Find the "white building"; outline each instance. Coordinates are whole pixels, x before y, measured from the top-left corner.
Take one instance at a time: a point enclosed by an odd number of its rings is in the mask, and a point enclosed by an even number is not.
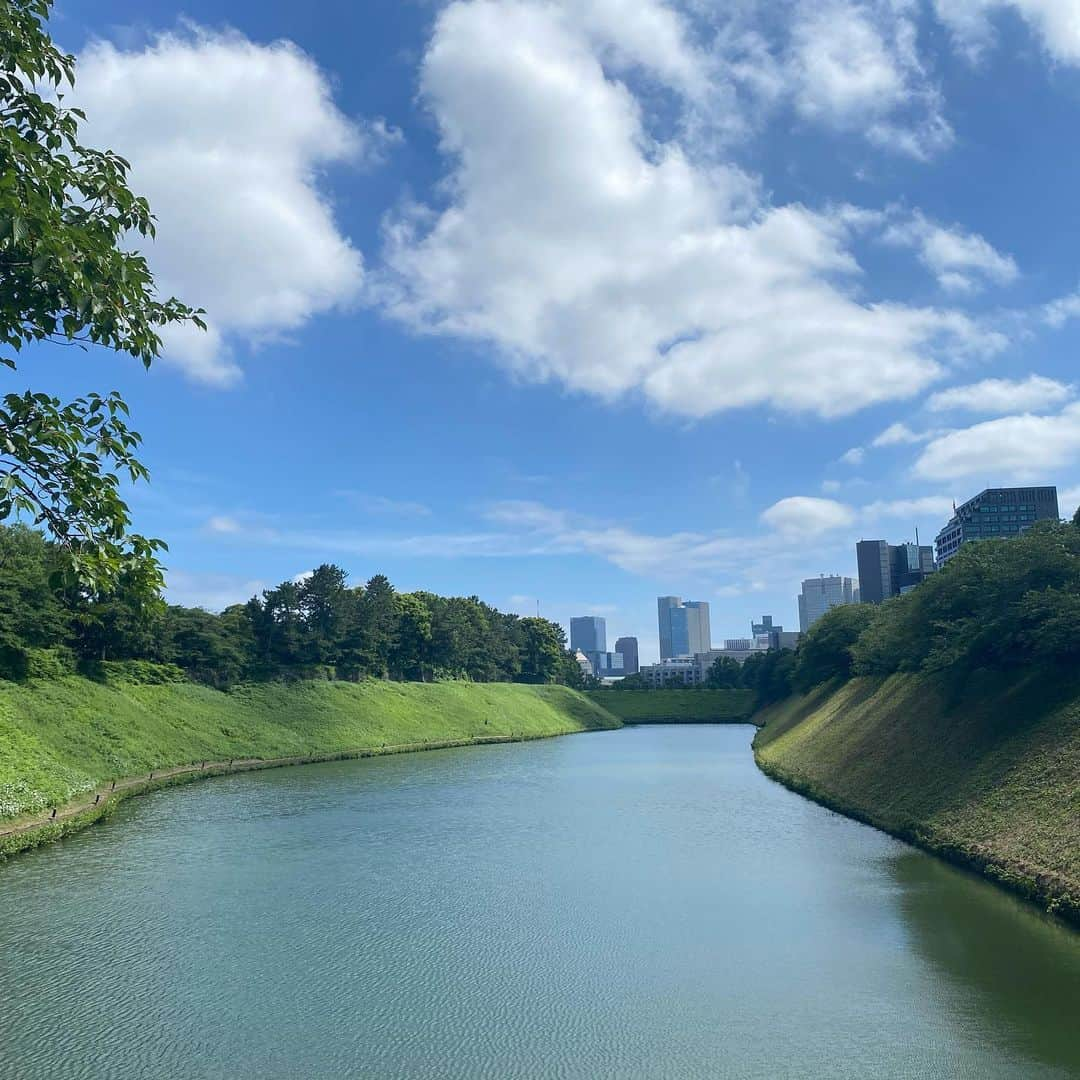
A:
[[[851,578],[832,575],[822,575],[817,578],[804,580],[798,602],[800,625],[800,632],[804,633],[832,607],[858,602],[857,588]]]

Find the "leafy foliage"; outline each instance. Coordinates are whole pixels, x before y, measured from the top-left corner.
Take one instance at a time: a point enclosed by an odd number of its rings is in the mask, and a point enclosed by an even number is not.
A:
[[[74,58],[58,49],[45,31],[52,0],[0,0],[0,350],[0,364],[15,368],[14,356],[27,344],[44,341],[79,346],[95,345],[128,353],[148,366],[161,350],[160,328],[187,321],[205,329],[199,313],[174,298],[160,300],[144,255],[127,249],[131,237],[152,238],[155,228],[149,205],[128,188],[129,163],[117,154],[84,146],[78,139],[82,111],[65,107],[63,89],[74,84]],[[162,542],[128,534],[129,512],[119,493],[120,475],[136,481],[148,475],[135,456],[141,437],[126,425],[127,408],[118,395],[90,395],[67,404],[43,394],[8,393],[0,410],[0,520],[19,512],[48,529],[71,555],[71,571],[90,586],[110,585],[136,562],[152,564]]]
[[[106,671],[108,662],[145,660],[178,666],[192,679],[222,689],[244,681],[316,677],[356,681],[366,677],[425,682],[449,679],[476,681],[581,684],[580,669],[568,652],[562,628],[544,619],[524,618],[502,612],[474,597],[442,597],[427,592],[397,593],[385,576],[375,575],[365,585],[352,589],[342,568],[325,563],[302,581],[288,581],[220,614],[165,604],[158,599],[152,582],[138,576],[157,572],[142,562],[126,568],[108,590],[91,590],[71,583],[55,571],[65,563],[61,546],[24,526],[0,527],[0,678],[21,679],[32,673],[36,650],[65,650],[89,672]]]
[[[981,668],[1000,669],[1046,663],[1075,663],[1080,656],[1080,527],[1043,521],[1016,539],[983,541],[964,545],[952,560],[910,592],[881,604],[834,608],[812,627],[799,648],[795,685],[802,690],[833,678],[864,674],[885,675],[897,672],[946,671],[959,675]]]

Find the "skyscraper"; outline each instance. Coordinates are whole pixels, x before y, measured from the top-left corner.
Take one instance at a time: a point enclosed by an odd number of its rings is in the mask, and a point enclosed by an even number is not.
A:
[[[854,586],[851,578],[832,575],[822,575],[817,578],[807,579],[802,582],[802,590],[798,600],[800,624],[800,631],[804,633],[832,607],[854,603]]]
[[[625,675],[636,674],[639,670],[639,658],[638,639],[634,637],[620,637],[615,644],[615,652],[623,656],[623,670]]]
[[[658,623],[661,659],[683,656],[689,656],[711,649],[711,632],[709,606],[707,602],[683,601],[678,596],[658,597]]]
[[[662,596],[657,599],[660,658],[668,659],[677,654],[673,652],[672,633],[672,612],[681,606],[681,598],[676,596]]]
[[[856,546],[859,580],[859,601],[870,603],[879,603],[890,597],[899,595],[918,584],[934,571],[933,547],[926,545],[909,544],[891,545],[882,540],[866,540],[858,542]]]
[[[579,650],[588,656],[594,653],[606,653],[606,620],[602,617],[586,616],[570,618],[570,648],[571,652]]]
[[[992,538],[996,539],[1014,537],[1025,531],[1037,520],[1059,520],[1059,510],[1056,486],[1025,488],[986,489],[954,510],[953,517],[939,533],[935,542],[938,567],[952,558],[963,544],[975,540]]]

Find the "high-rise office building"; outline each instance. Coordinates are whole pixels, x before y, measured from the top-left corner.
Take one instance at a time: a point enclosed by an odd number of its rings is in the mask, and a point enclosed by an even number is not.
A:
[[[798,600],[800,630],[803,634],[832,607],[854,603],[855,589],[851,578],[832,575],[822,575],[817,578],[807,579],[802,582],[802,590]]]
[[[953,517],[939,533],[935,541],[937,561],[939,567],[952,558],[963,544],[979,539],[1016,537],[1036,521],[1046,519],[1059,520],[1059,510],[1056,486],[1018,488],[986,489],[954,510]]]
[[[606,621],[603,617],[590,616],[570,618],[570,648],[572,652],[579,650],[587,656],[592,653],[601,653],[606,652]]]
[[[675,655],[672,649],[672,635],[671,612],[681,606],[681,598],[674,596],[662,596],[657,599],[659,640],[660,655],[661,659],[668,659]]]
[[[934,570],[933,548],[928,545],[918,545],[910,543],[891,545],[882,540],[862,540],[856,546],[859,580],[859,601],[869,603],[879,603],[893,596],[900,595],[921,582]]]
[[[707,651],[711,648],[711,633],[709,607],[708,602],[682,601],[680,597],[668,596],[658,598],[658,623],[661,659],[669,659],[673,657],[688,656]]]
[[[623,656],[623,671],[625,675],[636,674],[639,670],[639,654],[638,639],[634,637],[620,637],[615,644],[615,653]]]

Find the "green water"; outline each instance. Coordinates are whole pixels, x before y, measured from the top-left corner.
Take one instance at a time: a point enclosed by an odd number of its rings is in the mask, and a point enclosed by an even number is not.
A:
[[[312,1078],[316,1077],[637,1078],[1034,1078],[1080,1076],[1080,946],[1077,938],[989,886],[785,791],[755,770],[748,727],[638,727],[547,741],[262,772],[196,784],[128,802],[112,822],[0,867],[0,1076],[16,1078]]]

